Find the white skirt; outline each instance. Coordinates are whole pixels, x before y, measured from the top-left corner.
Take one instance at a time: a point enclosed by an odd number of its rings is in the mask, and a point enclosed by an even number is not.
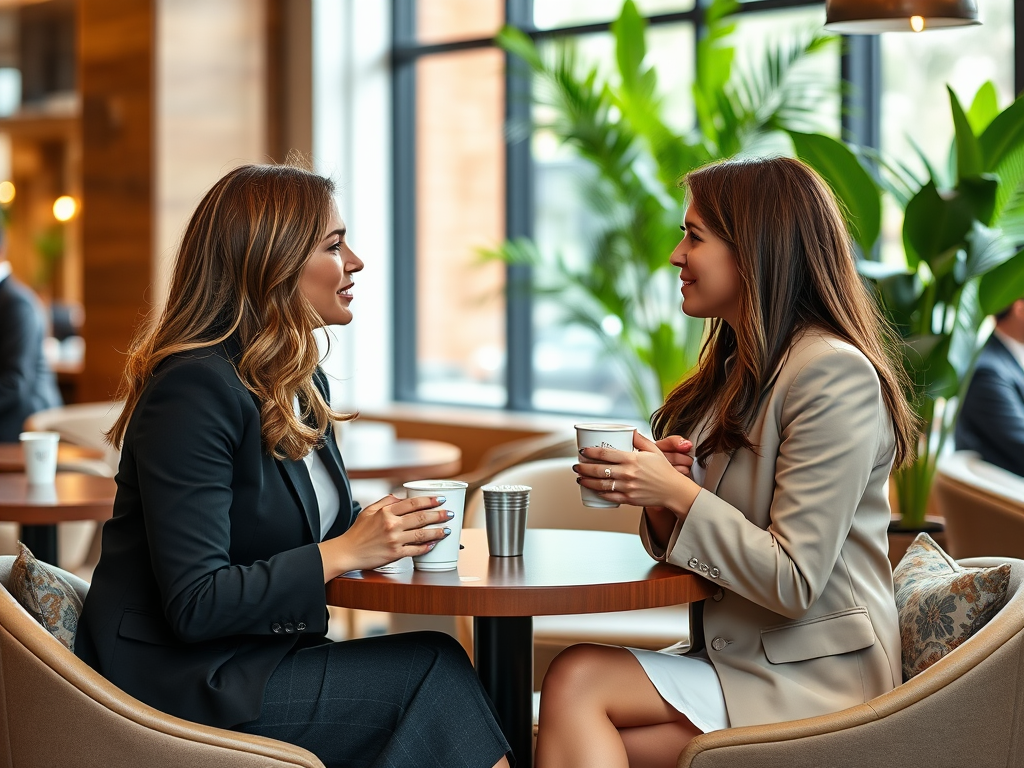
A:
[[[674,708],[688,718],[691,723],[705,733],[729,727],[729,720],[721,684],[715,668],[705,652],[689,655],[678,655],[666,652],[627,648],[637,659],[662,698]]]

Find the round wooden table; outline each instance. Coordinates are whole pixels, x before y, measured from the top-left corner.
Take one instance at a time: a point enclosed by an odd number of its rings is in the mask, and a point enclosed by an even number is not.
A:
[[[495,706],[519,766],[531,766],[532,731],[533,643],[532,616],[608,612],[688,603],[704,599],[717,591],[713,583],[678,567],[652,561],[636,535],[598,531],[528,529],[523,557],[489,557],[484,529],[464,529],[458,570],[443,572],[409,572],[389,575],[366,570],[351,572],[328,583],[328,603],[351,608],[430,615],[473,615],[475,668]]]
[[[39,560],[57,565],[56,523],[79,520],[106,520],[112,514],[116,485],[113,479],[72,472],[58,472],[53,486],[33,486],[28,484],[26,475],[19,473],[0,473],[0,521],[21,523],[22,527],[21,539]]]
[[[461,465],[461,451],[457,446],[441,441],[419,439],[369,440],[362,441],[357,437],[350,438],[346,434],[340,447],[346,470],[350,479],[386,479],[397,484],[420,479],[451,477],[459,472]]]
[[[13,472],[25,472],[25,466],[23,450],[20,443],[0,443],[0,472],[4,473]],[[84,459],[101,460],[105,457],[103,451],[97,449],[78,446],[60,442],[58,446],[58,464],[68,463]]]

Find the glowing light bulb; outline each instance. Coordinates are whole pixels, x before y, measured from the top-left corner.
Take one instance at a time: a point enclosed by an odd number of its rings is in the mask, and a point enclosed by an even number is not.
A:
[[[0,204],[8,204],[14,200],[16,193],[14,184],[10,181],[0,182]]]
[[[73,197],[65,195],[56,199],[53,205],[53,212],[54,216],[58,221],[65,222],[73,218],[77,210],[77,202]]]
[[[910,17],[910,23],[911,29],[915,32],[919,32],[923,31],[925,26],[925,22],[923,17],[915,15]]]

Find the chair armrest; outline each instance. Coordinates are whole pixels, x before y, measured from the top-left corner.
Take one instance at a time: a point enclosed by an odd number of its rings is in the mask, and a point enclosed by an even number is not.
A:
[[[0,766],[73,764],[85,768],[126,768],[142,765],[158,768],[186,765],[214,768],[323,768],[323,764],[310,752],[280,741],[197,724],[161,713],[122,692],[65,649],[29,618],[16,612],[5,594],[0,594],[0,745]]]
[[[1015,719],[1024,706],[1024,633],[1018,616],[1001,615],[975,637],[911,681],[867,703],[829,715],[778,724],[730,729],[697,736],[679,757],[678,768],[744,768],[748,766],[828,766],[836,768],[900,768],[942,765],[1012,765],[1024,760],[1024,740]]]

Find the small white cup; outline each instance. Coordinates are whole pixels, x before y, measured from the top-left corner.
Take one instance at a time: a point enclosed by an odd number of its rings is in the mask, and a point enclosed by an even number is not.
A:
[[[624,451],[632,451],[635,428],[629,425],[615,424],[590,423],[575,425],[578,448],[601,447]],[[580,490],[583,506],[595,508],[615,508],[621,506],[617,503],[607,501],[592,489],[581,486]],[[586,461],[581,455],[581,461]]]
[[[55,481],[58,451],[59,433],[46,431],[22,432],[19,436],[23,450],[28,481],[29,485],[52,485]]]
[[[423,480],[405,483],[404,487],[407,491],[407,498],[430,496],[443,496],[447,500],[438,508],[449,510],[455,513],[452,519],[440,523],[424,526],[428,528],[451,528],[451,533],[446,537],[438,541],[434,548],[425,554],[413,557],[414,569],[426,571],[444,571],[457,569],[461,532],[463,524],[466,491],[468,484],[464,482],[451,480]]]

